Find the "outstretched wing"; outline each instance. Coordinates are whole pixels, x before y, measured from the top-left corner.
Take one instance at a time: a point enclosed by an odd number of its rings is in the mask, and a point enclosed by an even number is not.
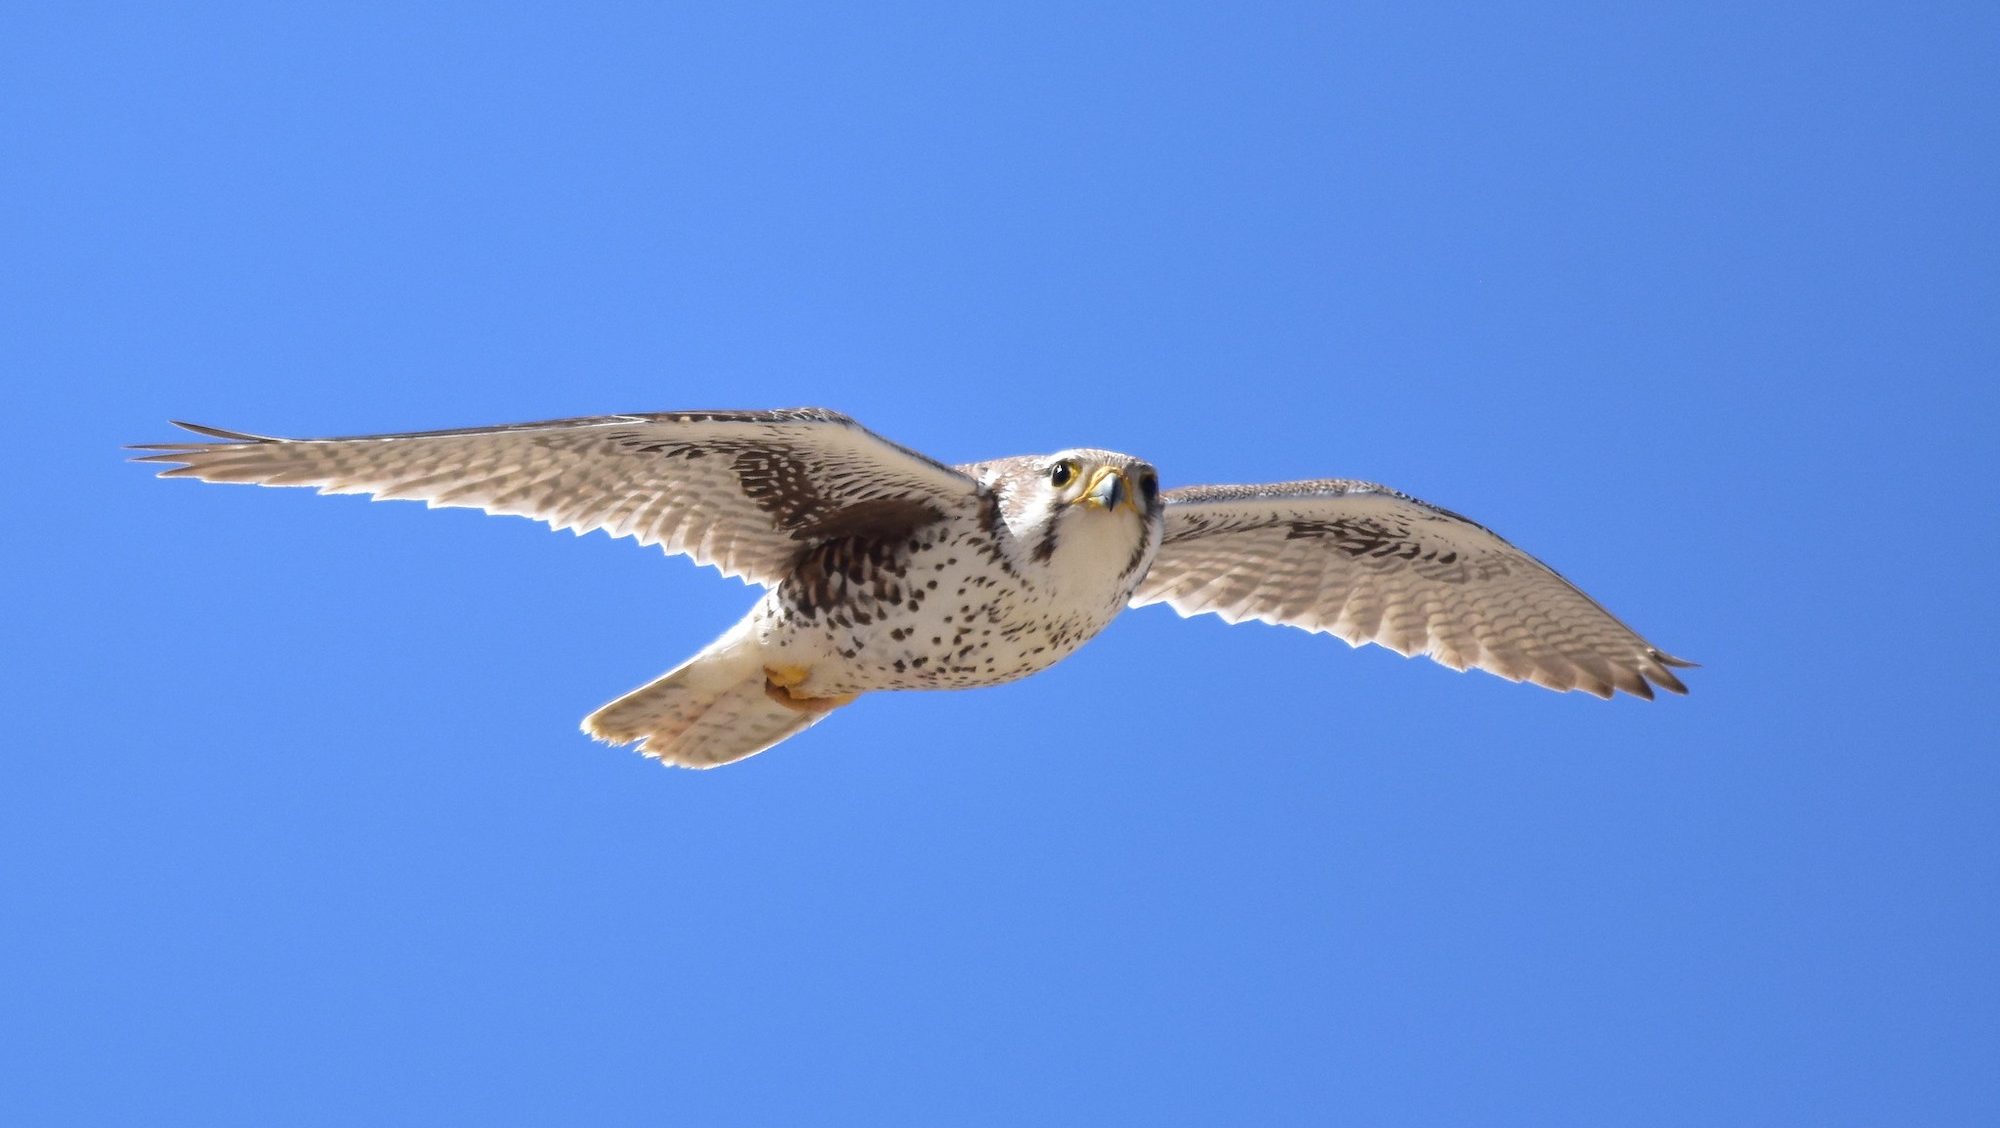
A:
[[[1680,694],[1687,690],[1670,668],[1693,666],[1654,647],[1551,569],[1490,531],[1456,514],[1371,483],[1338,479],[1253,486],[1206,486],[1167,491],[1164,540],[1150,572],[1133,597],[1132,604],[1166,603],[1184,616],[1211,612],[1231,622],[1253,619],[1334,634],[1356,646],[1375,641],[1408,656],[1421,652],[1454,669],[1479,668],[1514,681],[1528,680],[1558,691],[1581,689],[1608,699],[1618,690],[1651,699],[1653,684]]]
[[[531,517],[558,529],[601,530],[715,566],[725,573],[768,585],[780,580],[803,549],[830,536],[899,533],[958,512],[975,512],[982,489],[974,479],[872,433],[840,413],[811,409],[615,415],[485,428],[325,439],[283,439],[177,424],[223,442],[146,445],[139,461],[173,464],[159,476],[279,486],[312,486],[324,493],[358,493]]]

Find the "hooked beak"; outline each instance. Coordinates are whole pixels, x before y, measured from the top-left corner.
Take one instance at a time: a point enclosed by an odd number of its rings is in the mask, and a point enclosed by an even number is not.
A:
[[[1137,510],[1134,493],[1123,471],[1108,465],[1098,469],[1078,499],[1080,503],[1114,512],[1122,506]]]

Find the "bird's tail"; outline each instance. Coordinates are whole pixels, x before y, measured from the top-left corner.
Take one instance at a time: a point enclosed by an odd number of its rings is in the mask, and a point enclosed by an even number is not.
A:
[[[582,722],[583,732],[615,746],[640,741],[639,751],[664,763],[693,768],[708,768],[736,761],[764,750],[816,723],[841,701],[796,702],[772,681],[761,652],[742,632],[732,631],[678,668],[598,709]]]

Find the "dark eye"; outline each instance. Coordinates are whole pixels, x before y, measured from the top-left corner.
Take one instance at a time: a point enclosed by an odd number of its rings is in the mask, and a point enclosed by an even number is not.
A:
[[[1049,477],[1051,484],[1058,488],[1066,486],[1074,477],[1076,470],[1075,464],[1069,460],[1064,460],[1056,464],[1049,472]]]
[[[1149,509],[1158,497],[1158,483],[1156,474],[1149,471],[1140,476],[1138,486],[1145,504]]]

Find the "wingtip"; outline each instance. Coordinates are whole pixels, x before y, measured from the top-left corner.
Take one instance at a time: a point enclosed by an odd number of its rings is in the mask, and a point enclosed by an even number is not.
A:
[[[190,455],[202,450],[211,449],[215,444],[182,441],[126,444],[122,446],[123,450],[153,452],[130,458],[132,462],[174,463],[187,461]],[[224,444],[271,442],[267,437],[209,426],[171,418],[170,424],[185,431],[208,438],[222,440]]]
[[[1658,686],[1678,695],[1687,696],[1690,692],[1685,683],[1664,667],[1646,671],[1647,680]],[[1677,665],[1689,666],[1693,663],[1677,663]]]
[[[178,419],[170,419],[169,422],[174,426],[187,431],[207,437],[221,439],[227,441],[264,441],[265,437],[257,435],[208,426]]]

